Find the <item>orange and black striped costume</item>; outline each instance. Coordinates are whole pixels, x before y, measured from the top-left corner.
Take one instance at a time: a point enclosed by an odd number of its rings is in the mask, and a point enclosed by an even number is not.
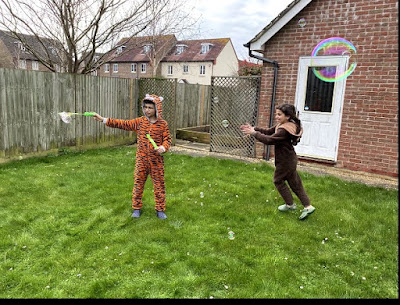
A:
[[[124,120],[108,118],[105,126],[137,132],[137,145],[136,160],[134,178],[134,184],[132,194],[132,205],[133,209],[142,209],[142,199],[145,183],[149,174],[152,180],[154,189],[155,207],[156,211],[165,211],[166,199],[164,176],[164,158],[154,148],[145,134],[150,134],[151,137],[158,146],[163,146],[167,152],[171,145],[171,138],[167,122],[162,119],[162,102],[163,98],[155,95],[147,95],[142,101],[142,109],[145,100],[149,100],[155,104],[157,121],[152,124],[145,115],[141,117],[131,120]]]

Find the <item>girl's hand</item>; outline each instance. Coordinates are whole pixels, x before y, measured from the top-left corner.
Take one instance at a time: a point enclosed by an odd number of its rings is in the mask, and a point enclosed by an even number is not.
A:
[[[102,122],[104,118],[98,114],[96,112],[93,116],[93,118],[97,121]]]
[[[241,131],[246,135],[250,135],[254,133],[255,133],[254,126],[253,128],[250,124],[246,123],[246,124],[240,126]]]

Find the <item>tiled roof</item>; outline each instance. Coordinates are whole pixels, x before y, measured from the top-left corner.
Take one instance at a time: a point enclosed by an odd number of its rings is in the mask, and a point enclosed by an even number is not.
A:
[[[213,39],[191,40],[187,40],[179,41],[175,44],[180,45],[185,45],[184,51],[180,54],[177,54],[177,47],[172,48],[170,52],[163,58],[162,62],[182,62],[199,61],[197,62],[206,61],[212,61],[216,60],[222,50],[230,40],[230,38],[222,38],[218,39]],[[201,54],[201,48],[202,44],[212,44],[210,49],[206,54]]]
[[[0,29],[0,38],[11,54],[14,56],[17,54],[20,59],[37,60],[37,58],[33,55],[27,51],[19,51],[16,44],[19,40],[13,36],[11,32],[1,31]],[[36,52],[45,58],[47,58],[46,53],[42,45],[36,37],[31,35],[20,34],[23,38]],[[47,48],[57,45],[57,42],[46,38],[39,38],[45,44]],[[49,53],[52,61],[59,62],[57,55],[52,54],[51,49],[48,49],[48,53]]]
[[[105,59],[106,62],[148,62],[150,61],[147,55],[143,52],[145,44],[151,44],[154,38],[150,36],[146,36],[142,37],[138,37],[126,38],[121,39],[117,45],[117,47],[110,51],[107,57],[110,58],[109,60]],[[158,49],[166,43],[171,40],[176,40],[175,35],[165,35],[163,36],[159,36],[156,40],[156,49]],[[116,49],[121,46],[124,46],[122,53],[116,56]]]

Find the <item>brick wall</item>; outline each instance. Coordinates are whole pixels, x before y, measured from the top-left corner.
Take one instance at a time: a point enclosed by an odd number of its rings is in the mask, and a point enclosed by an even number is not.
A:
[[[323,39],[335,36],[342,37],[352,42],[357,50],[357,67],[347,79],[344,100],[337,162],[336,167],[352,169],[394,176],[398,176],[398,0],[314,0],[267,42],[264,57],[277,61],[279,65],[276,98],[276,104],[287,102],[294,103],[296,88],[299,56],[310,56],[313,49]],[[264,64],[261,91],[258,126],[268,126],[273,82],[273,64]],[[297,23],[300,18],[307,20],[305,27],[300,27]],[[262,156],[262,145],[258,145],[257,155]]]

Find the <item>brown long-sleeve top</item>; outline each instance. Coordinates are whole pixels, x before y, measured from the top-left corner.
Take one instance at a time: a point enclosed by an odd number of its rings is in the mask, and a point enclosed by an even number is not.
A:
[[[253,128],[256,132],[253,136],[259,141],[267,145],[275,145],[275,164],[276,166],[284,164],[297,164],[297,156],[292,143],[292,139],[295,138],[301,137],[302,133],[301,129],[299,133],[296,133],[297,126],[291,122],[286,123],[277,125],[268,129],[265,129],[257,127]]]

